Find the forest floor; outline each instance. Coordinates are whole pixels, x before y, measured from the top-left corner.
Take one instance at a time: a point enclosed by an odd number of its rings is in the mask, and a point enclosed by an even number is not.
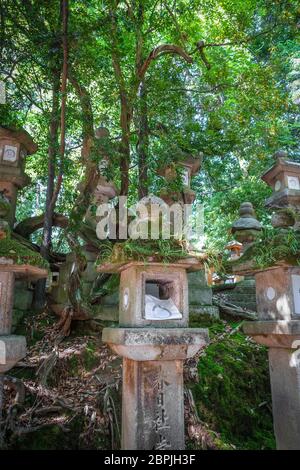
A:
[[[63,339],[56,327],[57,319],[48,312],[37,315],[27,315],[19,324],[15,333],[26,335],[29,354],[12,370],[5,386],[5,406],[2,425],[2,448],[16,449],[119,449],[120,445],[122,367],[120,358],[114,355],[101,341],[101,329],[113,323],[74,322],[70,336]],[[241,322],[218,320],[191,315],[191,327],[209,327],[211,343],[194,358],[185,363],[185,402],[187,449],[274,449],[275,445],[272,426],[271,400],[268,369],[267,351],[241,332]]]

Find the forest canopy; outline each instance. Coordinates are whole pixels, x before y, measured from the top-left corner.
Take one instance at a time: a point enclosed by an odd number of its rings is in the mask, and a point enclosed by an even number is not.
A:
[[[163,179],[156,174],[162,164],[176,162],[182,153],[196,155],[203,151],[204,158],[201,172],[193,179],[192,188],[196,191],[197,201],[204,204],[207,243],[222,247],[230,236],[228,230],[237,213],[240,203],[246,200],[253,203],[259,218],[268,224],[268,216],[262,205],[270,190],[260,179],[262,172],[272,164],[274,150],[285,149],[293,160],[299,155],[300,54],[299,49],[300,9],[297,1],[242,0],[89,0],[60,1],[56,0],[0,0],[0,80],[5,84],[6,102],[0,105],[0,121],[3,126],[24,127],[38,144],[38,152],[27,158],[26,170],[32,181],[19,196],[17,222],[46,212],[52,221],[54,212],[73,218],[75,206],[81,204],[80,194],[90,188],[91,176],[104,154],[109,157],[108,176],[132,203],[148,193],[157,194]],[[51,245],[63,252],[66,248],[63,232],[56,228],[50,229],[45,238],[45,226],[33,235],[35,242],[41,243],[43,230],[45,250]],[[105,134],[100,146],[94,131],[100,128]]]

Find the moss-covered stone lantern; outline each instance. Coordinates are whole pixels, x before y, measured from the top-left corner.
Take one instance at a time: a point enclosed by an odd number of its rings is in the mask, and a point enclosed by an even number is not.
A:
[[[181,202],[187,204],[192,204],[195,199],[195,192],[191,188],[191,181],[193,176],[197,174],[200,170],[203,159],[203,155],[201,152],[197,157],[187,156],[180,160],[177,165],[181,169],[183,190],[180,192],[173,191],[170,192],[167,188],[163,190],[160,194],[160,196],[166,203],[170,205],[175,202]],[[177,173],[175,164],[164,167],[158,170],[158,174],[166,179],[167,182],[171,182],[171,181],[176,179]]]
[[[24,336],[11,335],[12,325],[12,316],[15,279],[26,279],[32,281],[47,277],[48,272],[45,268],[46,263],[39,254],[29,249],[13,238],[10,226],[14,220],[17,192],[18,188],[24,187],[28,180],[24,172],[24,159],[27,153],[33,153],[36,149],[29,135],[23,130],[17,131],[0,127],[0,389],[0,394],[2,398],[3,386],[3,375],[26,355],[26,341]]]
[[[277,218],[273,231],[269,229],[257,240],[245,249],[243,254],[239,259],[232,262],[233,272],[240,274],[255,275],[258,321],[244,323],[244,332],[252,337],[257,342],[268,347],[271,384],[273,406],[272,407],[277,448],[281,450],[300,450],[300,290],[300,234],[297,225],[287,226],[285,218]],[[296,163],[282,160],[282,152],[277,155],[277,160],[274,166],[263,175],[263,180],[270,184],[274,191],[272,196],[266,201],[267,207],[286,211],[292,207],[298,214],[300,207],[300,189],[297,182],[300,176],[300,172]]]
[[[274,210],[272,221],[273,227],[286,227],[299,225],[300,217],[300,213],[299,209],[300,205],[300,163],[287,160],[287,153],[282,151],[274,153],[275,164],[263,174],[262,178],[273,190],[273,194],[266,201],[266,207]]]
[[[187,271],[201,269],[202,261],[187,254],[172,261],[163,260],[157,249],[159,246],[157,240],[145,240],[142,252],[145,252],[147,242],[150,246],[151,256],[140,260],[134,257],[134,242],[126,241],[124,245],[131,243],[130,259],[121,258],[121,243],[116,249],[120,257],[119,262],[105,262],[98,267],[98,272],[120,273],[119,327],[115,328],[104,328],[102,338],[117,354],[123,357],[122,422],[122,448],[128,450],[179,450],[184,448],[184,407],[183,384],[183,361],[195,355],[208,341],[207,329],[188,328],[189,313]],[[142,242],[137,240],[137,250]],[[156,242],[157,248],[153,247]]]

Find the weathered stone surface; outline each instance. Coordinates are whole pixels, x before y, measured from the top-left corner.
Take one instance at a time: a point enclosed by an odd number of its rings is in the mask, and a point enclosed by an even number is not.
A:
[[[184,448],[184,412],[183,389],[183,360],[196,354],[208,341],[208,333],[206,329],[193,329],[185,328],[188,322],[188,288],[186,271],[191,265],[187,259],[184,264],[176,263],[171,264],[151,263],[147,265],[139,262],[132,262],[122,266],[102,266],[101,272],[121,272],[120,285],[120,328],[104,328],[102,338],[114,352],[123,357],[122,440],[122,448],[129,450],[156,450],[173,449],[179,450]],[[145,304],[146,300],[153,304],[151,308],[163,311],[164,315],[147,317],[149,303]],[[164,314],[174,314],[172,319]]]
[[[154,327],[183,327],[187,326],[188,320],[188,291],[187,276],[185,268],[177,267],[176,271],[169,265],[158,265],[158,262],[154,267],[153,264],[147,265],[134,264],[127,269],[121,272],[120,283],[120,326],[133,327],[144,327],[156,325]],[[145,317],[145,305],[146,283],[157,283],[163,288],[168,290],[167,297],[172,299],[182,316],[182,319],[174,320],[175,319],[165,320],[150,320]]]
[[[14,290],[14,272],[0,272],[0,335],[5,335],[11,333],[12,319],[13,296]]]
[[[300,340],[300,321],[289,321],[283,320],[271,321],[265,321],[245,322],[243,326],[243,331],[248,335],[252,336],[255,340],[257,342],[266,346],[274,348],[278,347],[281,348],[291,348],[294,342]]]
[[[128,450],[179,450],[184,449],[184,429],[183,366],[182,361],[154,361],[140,362],[124,359],[123,364],[123,397],[122,420],[122,448]]]
[[[209,315],[218,318],[219,316],[219,311],[218,307],[212,305],[212,288],[207,285],[206,277],[204,269],[194,272],[188,273],[189,301],[189,308],[192,313],[196,313],[200,315]]]
[[[109,344],[112,349],[119,355],[137,361],[169,360],[167,361],[178,359],[183,360],[193,356],[208,342],[208,334],[206,329],[188,328],[116,328],[104,328],[102,336],[103,341]]]
[[[295,350],[280,348],[269,348],[269,364],[271,383],[274,426],[277,448],[279,450],[300,450],[300,349]],[[297,346],[300,347],[300,340]]]
[[[300,267],[278,267],[260,272],[255,275],[256,281],[256,295],[258,316],[260,320],[283,320],[300,319],[300,294],[299,290],[300,284]]]
[[[102,339],[119,355],[123,356],[122,422],[122,448],[128,450],[159,450],[170,449],[177,450],[184,449],[184,408],[183,385],[183,360],[196,354],[198,350],[208,342],[208,333],[206,329],[171,328],[104,328]]]
[[[29,290],[27,282],[21,281],[16,281],[15,285],[14,302],[13,307],[16,309],[25,311],[30,309],[32,302],[33,294],[32,290]]]
[[[234,233],[241,230],[256,230],[260,231],[261,229],[261,224],[256,218],[255,212],[252,204],[248,202],[244,202],[246,203],[242,203],[239,210],[240,218],[232,224],[232,233]]]
[[[192,287],[189,288],[189,300],[190,308],[192,309],[194,305],[212,305],[212,289],[208,287],[200,286],[198,288]]]
[[[300,202],[300,191],[286,188],[281,191],[273,193],[266,201],[264,205],[268,208],[280,209],[283,208],[291,208],[295,209],[299,208]]]
[[[188,277],[189,289],[192,285],[194,287],[205,286],[206,288],[207,284],[206,277],[204,269],[188,273]]]
[[[25,337],[21,336],[9,335],[0,335],[0,374],[5,372],[9,370],[20,360],[26,355],[26,341]]]

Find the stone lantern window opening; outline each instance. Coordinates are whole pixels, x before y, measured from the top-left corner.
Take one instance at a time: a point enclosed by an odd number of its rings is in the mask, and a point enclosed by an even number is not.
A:
[[[181,303],[181,297],[178,293],[179,286],[175,279],[164,278],[160,279],[155,279],[154,276],[144,275],[143,280],[144,284],[143,289],[144,294],[143,317],[147,320],[157,320],[182,319],[183,315],[180,313]]]

